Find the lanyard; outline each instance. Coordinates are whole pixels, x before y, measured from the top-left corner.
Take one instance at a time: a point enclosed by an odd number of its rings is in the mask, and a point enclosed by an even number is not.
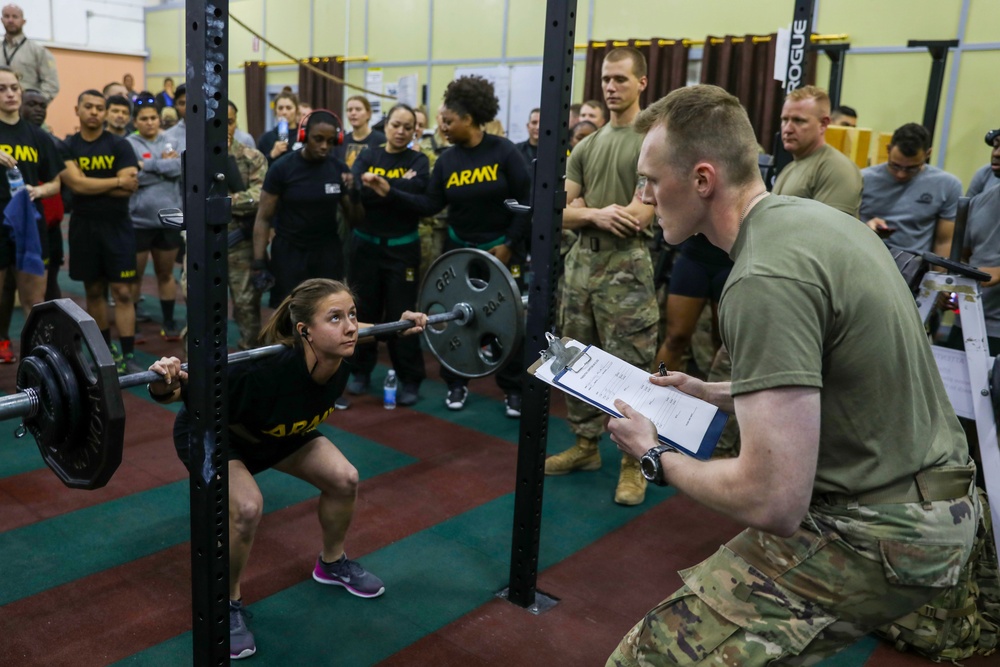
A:
[[[14,57],[18,51],[23,45],[26,41],[27,38],[25,38],[14,48],[13,52],[8,55],[8,50],[7,52],[8,45],[6,40],[4,40],[3,45],[3,50],[5,59],[8,66],[10,65]]]

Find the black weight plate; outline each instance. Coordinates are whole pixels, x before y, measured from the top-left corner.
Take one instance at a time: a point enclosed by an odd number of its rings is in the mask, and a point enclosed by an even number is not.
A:
[[[31,355],[43,359],[54,373],[60,389],[59,399],[66,413],[67,429],[69,433],[75,433],[82,423],[83,411],[83,405],[77,380],[72,367],[67,358],[50,345],[40,345],[32,350]]]
[[[424,334],[429,348],[443,366],[459,376],[470,378],[482,377],[497,371],[518,348],[524,334],[524,312],[519,288],[505,266],[491,254],[476,249],[461,249],[444,253],[429,267],[418,297],[418,308],[429,315],[451,311],[457,303],[467,303],[474,314],[467,323],[447,322],[427,327]]]
[[[34,356],[23,357],[18,369],[16,383],[19,392],[29,387],[34,388],[39,402],[39,406],[34,416],[24,418],[23,422],[26,428],[35,438],[37,442],[55,443],[64,441],[69,431],[68,427],[66,411],[59,396],[60,389],[54,373],[42,358]]]
[[[125,413],[115,365],[110,352],[95,322],[84,310],[68,299],[59,299],[35,305],[29,314],[22,333],[22,360],[28,352],[41,345],[47,345],[64,358],[77,383],[81,418],[81,425],[60,441],[35,437],[42,456],[49,468],[70,488],[94,489],[105,486],[121,463],[124,435]],[[67,411],[70,417],[76,408]]]

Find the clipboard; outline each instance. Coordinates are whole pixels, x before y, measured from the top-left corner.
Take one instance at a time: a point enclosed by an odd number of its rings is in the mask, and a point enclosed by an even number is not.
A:
[[[709,460],[728,420],[728,415],[713,405],[673,388],[659,387],[649,383],[649,373],[614,356],[595,346],[582,344],[570,338],[557,339],[553,334],[545,334],[550,346],[528,370],[533,376],[614,417],[623,417],[613,406],[614,398],[621,398],[654,422],[657,428],[659,443],[700,460]]]

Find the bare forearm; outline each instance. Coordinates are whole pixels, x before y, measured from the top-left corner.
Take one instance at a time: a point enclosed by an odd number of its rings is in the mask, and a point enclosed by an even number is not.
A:
[[[585,207],[575,207],[569,206],[563,209],[563,229],[576,230],[590,226],[592,225],[588,218],[588,214],[593,210]]]
[[[734,414],[735,410],[733,398],[731,394],[731,382],[715,382],[705,384],[705,396],[699,397],[730,415]]]

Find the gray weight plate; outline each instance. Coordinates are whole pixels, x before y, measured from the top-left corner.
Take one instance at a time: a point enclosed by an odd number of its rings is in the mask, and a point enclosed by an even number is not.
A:
[[[467,303],[474,314],[466,324],[460,324],[454,321],[428,326],[423,333],[429,348],[445,368],[464,378],[482,377],[497,371],[518,348],[524,334],[524,312],[519,288],[505,266],[491,254],[476,249],[459,249],[442,254],[429,268],[419,292],[418,308],[429,315],[452,311],[456,303]]]
[[[65,485],[72,488],[94,489],[105,486],[121,463],[123,449],[125,414],[116,368],[110,352],[96,323],[84,310],[68,299],[60,299],[33,306],[23,329],[21,355],[23,359],[38,346],[47,345],[66,362],[57,364],[60,369],[70,368],[78,388],[77,404],[63,413],[67,415],[82,414],[81,427],[67,432],[63,439],[35,435],[39,449],[46,463]]]

